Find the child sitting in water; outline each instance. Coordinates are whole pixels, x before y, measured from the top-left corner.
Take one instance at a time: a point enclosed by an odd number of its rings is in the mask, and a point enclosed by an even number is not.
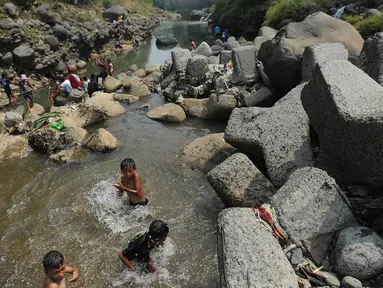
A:
[[[125,158],[120,165],[122,175],[121,180],[117,182],[114,186],[121,191],[126,191],[128,195],[129,199],[129,205],[134,206],[142,205],[143,206],[147,205],[149,201],[145,196],[142,182],[138,173],[136,170],[136,166],[134,160],[129,158]]]
[[[136,234],[136,235],[130,242],[128,246],[125,250],[120,253],[119,257],[124,264],[128,267],[134,272],[136,271],[134,267],[130,261],[136,259],[142,261],[146,264],[148,271],[152,273],[156,271],[156,267],[151,260],[150,255],[150,251],[154,248],[159,246],[163,244],[166,239],[169,232],[168,225],[164,221],[160,220],[154,220],[151,224],[148,232]]]
[[[42,261],[45,273],[45,276],[43,284],[43,288],[65,288],[66,286],[65,273],[70,273],[74,276],[68,282],[73,282],[77,280],[79,276],[77,268],[66,266],[65,263],[64,256],[58,251],[51,251],[45,255]]]

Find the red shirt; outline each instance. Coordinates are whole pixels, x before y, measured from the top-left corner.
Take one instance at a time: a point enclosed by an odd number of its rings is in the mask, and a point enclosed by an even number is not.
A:
[[[68,77],[69,80],[71,84],[72,88],[78,88],[83,86],[83,84],[81,80],[78,76],[74,74],[70,74]]]

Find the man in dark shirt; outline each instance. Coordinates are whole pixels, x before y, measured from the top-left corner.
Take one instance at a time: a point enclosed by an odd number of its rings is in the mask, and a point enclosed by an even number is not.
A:
[[[151,224],[148,232],[137,234],[130,242],[128,246],[125,250],[120,253],[119,257],[123,263],[127,266],[135,273],[135,269],[131,262],[131,261],[135,259],[146,263],[149,272],[156,272],[156,267],[152,262],[150,258],[150,251],[154,248],[158,246],[163,244],[166,239],[169,232],[168,225],[164,221],[160,220],[154,220]]]
[[[13,94],[10,85],[10,81],[7,77],[6,71],[2,73],[2,77],[0,80],[0,85],[3,86],[5,92],[9,100],[9,103],[14,107],[16,104],[16,98]]]

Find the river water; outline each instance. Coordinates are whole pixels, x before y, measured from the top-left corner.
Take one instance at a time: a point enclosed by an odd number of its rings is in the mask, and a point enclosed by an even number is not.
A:
[[[41,262],[44,255],[51,250],[59,250],[66,256],[67,264],[79,268],[80,278],[76,284],[70,283],[67,287],[99,288],[116,287],[219,287],[216,246],[216,218],[223,205],[203,174],[191,170],[178,159],[184,145],[201,136],[223,131],[225,124],[208,122],[197,119],[188,119],[180,124],[169,124],[152,121],[145,116],[146,111],[137,108],[147,101],[152,107],[163,104],[161,95],[155,95],[127,107],[127,111],[124,115],[109,120],[99,126],[104,127],[117,137],[121,145],[116,151],[108,154],[88,153],[80,163],[60,166],[49,161],[47,157],[33,152],[27,157],[21,160],[0,163],[0,287],[40,287],[44,276]],[[169,224],[170,234],[165,246],[153,254],[160,267],[157,274],[131,273],[118,259],[119,252],[123,250],[136,233],[147,229],[151,221],[156,218],[165,220]],[[127,207],[111,185],[119,176],[119,162],[126,157],[133,158],[144,182],[145,192],[151,203],[146,207],[133,210]],[[139,66],[158,64],[171,57],[169,50],[157,50],[153,38],[147,47],[135,53],[112,57],[117,73],[124,71],[133,63]],[[211,35],[207,27],[197,23],[174,22],[162,24],[160,28],[172,30],[182,46],[187,47],[192,36],[198,42]],[[43,92],[38,102],[45,104],[46,99]]]

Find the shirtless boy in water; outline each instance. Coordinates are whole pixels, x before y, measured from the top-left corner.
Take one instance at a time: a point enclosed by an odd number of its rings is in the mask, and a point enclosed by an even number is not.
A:
[[[120,164],[122,176],[121,175],[121,180],[117,182],[114,186],[121,191],[126,191],[128,195],[129,199],[129,205],[134,206],[140,205],[143,206],[147,205],[149,201],[145,196],[142,182],[138,173],[136,170],[136,166],[134,160],[129,158],[125,158]]]
[[[76,268],[67,266],[65,264],[64,256],[58,251],[51,251],[46,254],[43,260],[43,265],[45,273],[46,274],[44,280],[43,284],[43,288],[66,288],[66,284],[65,273],[70,273],[74,276],[68,282],[73,282],[77,280],[79,276],[78,275],[78,271]]]

